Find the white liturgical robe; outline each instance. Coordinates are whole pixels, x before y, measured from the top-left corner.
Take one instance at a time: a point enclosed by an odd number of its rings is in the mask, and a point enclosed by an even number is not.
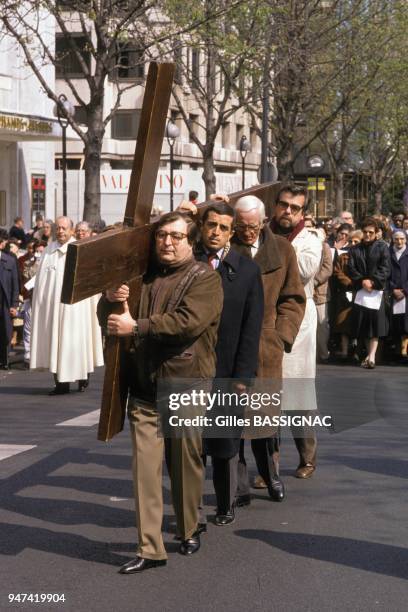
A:
[[[59,382],[72,382],[78,380],[85,380],[95,367],[103,365],[103,355],[101,331],[96,314],[96,308],[99,296],[94,296],[72,305],[64,304],[60,302],[66,256],[69,242],[74,242],[73,238],[63,245],[54,241],[44,250],[36,277],[32,303],[32,328],[30,369],[46,369],[55,374]]]

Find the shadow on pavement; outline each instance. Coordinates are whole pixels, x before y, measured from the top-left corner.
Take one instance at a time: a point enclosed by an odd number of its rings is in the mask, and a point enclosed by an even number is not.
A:
[[[282,532],[252,529],[234,531],[235,534],[243,538],[262,541],[289,554],[327,562],[398,578],[408,579],[408,549],[390,545],[338,537],[311,534]]]

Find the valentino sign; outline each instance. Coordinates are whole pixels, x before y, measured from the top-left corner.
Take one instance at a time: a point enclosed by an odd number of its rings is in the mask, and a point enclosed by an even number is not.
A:
[[[127,193],[129,188],[130,174],[131,170],[124,170],[120,171],[110,171],[101,173],[101,193],[110,193],[112,194]],[[198,179],[200,182],[200,177],[196,171],[181,170],[174,173],[173,182],[173,188],[176,193],[183,193],[191,189],[195,189]],[[169,193],[170,185],[170,176],[168,171],[163,171],[158,173],[156,182],[155,193]]]

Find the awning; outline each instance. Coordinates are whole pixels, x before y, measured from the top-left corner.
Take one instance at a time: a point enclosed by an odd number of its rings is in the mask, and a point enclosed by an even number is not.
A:
[[[48,117],[18,113],[0,110],[0,141],[60,141],[62,137],[62,129],[57,119]],[[78,136],[69,125],[67,128],[67,140],[79,140]]]

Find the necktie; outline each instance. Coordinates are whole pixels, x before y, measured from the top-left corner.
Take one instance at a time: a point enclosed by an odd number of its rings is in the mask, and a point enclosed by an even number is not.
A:
[[[217,254],[212,254],[208,255],[208,264],[211,268],[215,270],[216,269],[217,259]]]

